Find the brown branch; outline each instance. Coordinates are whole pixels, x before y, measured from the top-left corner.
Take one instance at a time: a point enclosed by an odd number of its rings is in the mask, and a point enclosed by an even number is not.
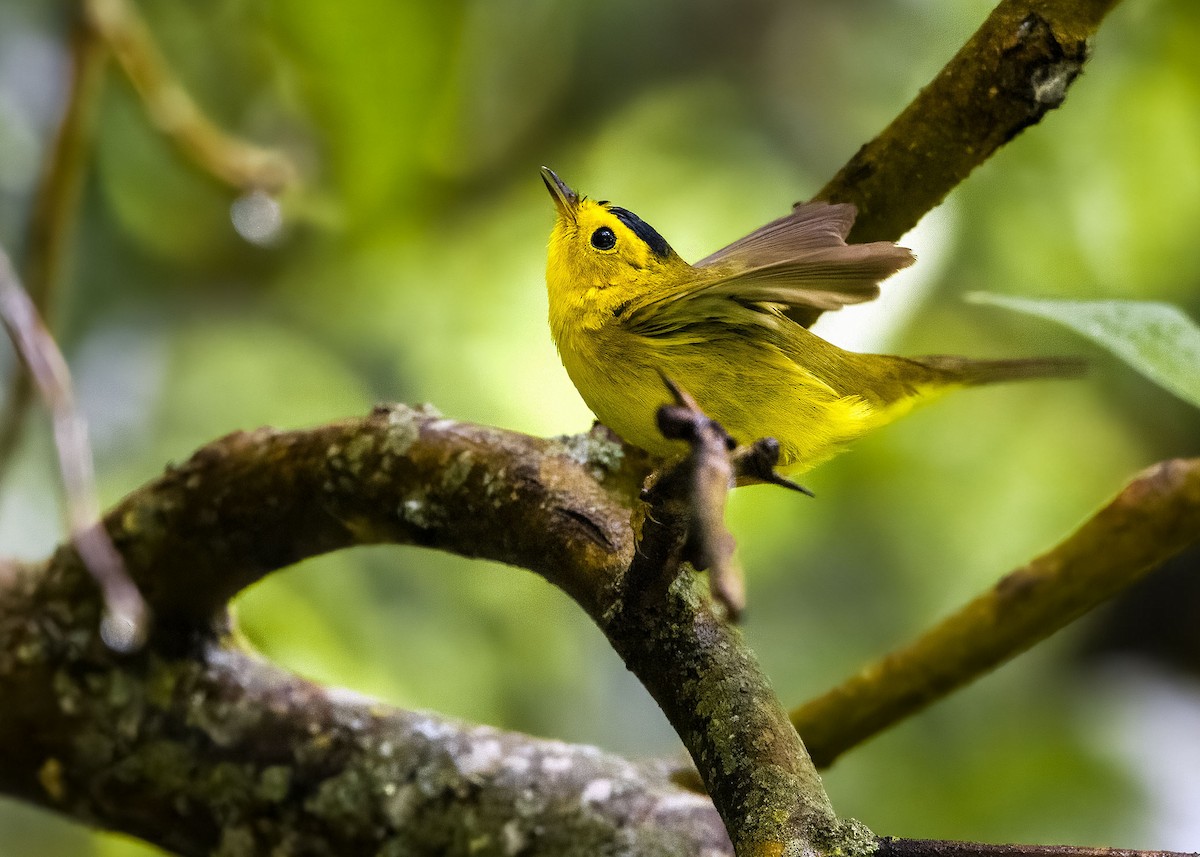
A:
[[[223,621],[225,606],[232,596],[267,573],[311,556],[359,544],[415,544],[529,568],[569,593],[592,616],[600,615],[610,604],[633,552],[630,511],[645,464],[626,454],[604,429],[573,439],[547,440],[442,418],[435,410],[383,406],[370,416],[289,433],[267,429],[229,434],[199,450],[189,459],[127,497],[106,516],[105,523],[136,581],[160,618],[161,633],[189,635]]]
[[[430,412],[398,407],[381,409],[365,420],[346,421],[303,432],[258,431],[231,435],[199,451],[192,459],[126,499],[105,521],[161,622],[159,646],[178,647],[224,619],[224,606],[234,593],[270,571],[315,554],[355,544],[381,542],[418,544],[527,567],[568,592],[600,625],[629,666],[662,705],[713,792],[717,807],[746,854],[772,843],[799,843],[853,834],[857,828],[839,827],[801,742],[740,634],[696,596],[689,576],[648,591],[628,582],[642,579],[635,560],[631,502],[646,471],[644,461],[628,457],[603,429],[565,444],[452,421]]]
[[[1200,459],[1167,461],[1144,471],[1101,510],[1058,546],[1004,577],[996,586],[915,640],[866,667],[848,681],[792,711],[792,720],[819,766],[827,766],[842,753],[1028,649],[1118,593],[1200,538]]]
[[[271,571],[312,555],[354,544],[387,542],[419,544],[529,567],[568,592],[599,622],[627,663],[659,700],[712,789],[717,807],[744,855],[866,837],[859,826],[838,824],[803,746],[738,631],[700,599],[686,575],[652,599],[625,584],[634,555],[630,500],[645,473],[644,462],[626,455],[601,428],[584,438],[548,441],[444,419],[435,413],[398,407],[378,409],[371,417],[304,431],[239,433],[220,439],[125,500],[106,517],[105,523],[159,617],[146,658],[169,658],[182,669],[188,654],[211,660],[217,634],[225,627],[225,604],[236,591]],[[36,710],[0,709],[0,754],[0,769],[16,772],[7,788],[29,796],[51,780],[69,779],[82,792],[110,794],[111,755],[98,762],[80,755],[75,737],[90,715],[52,727],[44,696],[55,693],[54,676],[77,673],[80,667],[59,654],[30,677],[28,664],[11,663],[8,677],[0,668],[0,694],[9,699],[44,700]],[[31,615],[86,614],[89,601],[73,552],[61,550],[11,618],[16,650],[41,653],[53,639],[76,639],[75,622],[25,640],[39,625],[20,625]],[[217,713],[219,732],[237,727],[238,713]],[[27,731],[31,719],[41,723],[38,742],[12,740]],[[161,842],[167,829],[138,828],[139,834]],[[262,811],[248,797],[239,812]],[[128,739],[146,739],[138,725]],[[112,806],[101,817],[120,815]]]
[[[725,503],[735,475],[733,441],[721,426],[706,416],[687,393],[664,378],[676,404],[660,407],[656,418],[665,437],[687,441],[692,448],[688,457],[653,477],[653,485],[643,493],[638,549],[614,606],[603,614],[601,625],[613,646],[653,696],[687,746],[706,789],[724,819],[740,855],[800,853],[818,848],[849,854],[861,852],[872,835],[855,822],[839,823],[816,769],[752,653],[733,624],[744,603],[740,569],[733,560],[733,538],[724,525]],[[723,615],[698,597],[686,562],[695,570],[709,570],[711,595],[724,607]]]
[[[237,433],[217,441],[121,502],[104,520],[164,622],[136,658],[120,658],[99,643],[95,630],[99,601],[73,551],[64,548],[43,568],[0,567],[0,699],[0,791],[135,834],[186,855],[239,845],[252,852],[277,843],[312,842],[312,853],[370,853],[386,846],[417,854],[466,854],[485,837],[528,844],[532,853],[600,853],[635,836],[640,847],[664,854],[729,853],[711,804],[672,788],[663,769],[636,768],[593,752],[409,713],[309,684],[240,651],[223,635],[225,603],[232,593],[277,567],[345,545],[386,541],[418,544],[530,567],[578,598],[659,702],[693,754],[743,854],[768,854],[804,843],[825,852],[860,853],[875,841],[859,825],[839,823],[822,809],[820,781],[738,631],[702,601],[686,575],[649,599],[626,571],[634,557],[629,500],[645,473],[644,462],[629,457],[601,428],[584,437],[544,440],[444,419],[432,411],[397,408],[307,431]],[[1137,542],[1139,519],[1132,517],[1126,539]],[[960,846],[923,842],[917,850]]]
[[[0,791],[50,809],[134,835],[183,855],[287,853],[293,855],[406,854],[416,857],[488,853],[578,855],[649,852],[667,857],[729,857],[733,850],[712,802],[671,785],[660,766],[634,764],[595,750],[464,724],[435,715],[400,711],[344,691],[329,690],[298,678],[231,644],[200,641],[175,654],[153,647],[136,658],[118,658],[95,640],[96,602],[78,565],[62,554],[50,566],[0,581],[0,635],[9,645],[0,655]]]
[[[856,242],[899,239],[976,168],[1019,133],[1062,104],[1068,88],[1080,72],[1089,52],[1088,41],[1118,0],[1003,0],[959,52],[880,135],[862,147],[815,198],[856,204],[859,213],[849,239]]]

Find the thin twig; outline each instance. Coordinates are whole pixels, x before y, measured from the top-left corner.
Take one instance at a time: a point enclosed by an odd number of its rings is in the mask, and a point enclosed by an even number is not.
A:
[[[108,45],[140,97],[152,122],[201,168],[227,185],[242,191],[262,191],[277,195],[296,181],[297,171],[291,159],[280,151],[251,143],[223,131],[205,115],[175,75],[134,5],[126,0],[84,0],[85,11],[91,24]]]
[[[72,75],[63,118],[44,166],[34,202],[24,263],[24,280],[33,303],[47,324],[53,328],[57,305],[57,291],[63,279],[87,166],[98,97],[105,77],[107,50],[92,30],[77,19],[73,28],[71,42]],[[28,373],[17,371],[13,376],[0,424],[0,481],[12,459],[33,397],[33,390]]]
[[[991,589],[910,643],[862,669],[845,683],[795,709],[790,716],[818,765],[827,767],[838,755],[1025,651],[1116,594],[1200,538],[1200,459],[1166,461],[1143,472],[1064,542],[1003,578]]]
[[[70,375],[65,360],[30,299],[19,283],[6,253],[0,248],[0,316],[37,389],[51,412],[72,540],[81,558],[102,590],[106,611],[101,630],[106,643],[116,651],[135,650],[145,638],[147,627],[146,605],[125,570],[123,562],[101,522],[90,447],[84,422],[75,406]]]

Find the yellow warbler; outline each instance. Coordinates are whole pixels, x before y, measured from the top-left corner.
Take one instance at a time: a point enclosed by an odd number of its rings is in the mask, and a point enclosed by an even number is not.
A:
[[[622,438],[656,456],[673,457],[687,450],[682,442],[665,440],[656,427],[656,409],[668,401],[663,376],[679,385],[740,444],[771,436],[780,442],[779,470],[795,474],[825,461],[857,437],[900,416],[917,404],[955,387],[1037,377],[1062,377],[1079,374],[1079,362],[1061,359],[976,360],[947,356],[905,357],[848,352],[806,329],[822,312],[876,298],[880,281],[915,261],[909,250],[887,242],[848,245],[845,241],[857,211],[851,204],[807,203],[692,265],[684,261],[653,228],[625,208],[577,195],[552,171],[543,167],[542,176],[556,204],[558,217],[549,242],[547,277],[550,329],[568,374],[594,415]]]

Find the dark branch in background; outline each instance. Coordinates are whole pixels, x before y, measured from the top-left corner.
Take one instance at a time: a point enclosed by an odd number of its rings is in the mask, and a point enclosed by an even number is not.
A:
[[[1140,474],[1107,505],[1058,546],[1001,579],[997,585],[912,642],[869,665],[840,686],[794,710],[791,718],[818,766],[828,766],[837,756],[1021,653],[1120,592],[1200,539],[1200,459],[1166,461]]]
[[[222,130],[204,114],[186,89],[177,79],[134,5],[128,0],[82,0],[90,24],[109,47],[140,97],[152,122],[203,170],[231,187],[244,191],[257,190],[276,195],[295,183],[298,174],[291,160],[282,152],[245,141]]]
[[[63,278],[88,162],[98,98],[105,77],[107,52],[88,27],[76,19],[71,34],[71,77],[64,116],[44,167],[35,196],[24,261],[25,282],[34,306],[48,325],[53,326],[57,307],[56,292]],[[33,388],[29,375],[19,371],[13,374],[0,424],[0,483],[14,455],[33,396]]]
[[[101,628],[106,642],[118,651],[128,651],[139,646],[146,632],[146,606],[124,569],[123,561],[100,523],[100,511],[94,479],[92,456],[85,425],[75,406],[70,376],[65,362],[53,339],[41,321],[31,300],[18,283],[7,256],[0,247],[0,317],[35,386],[51,412],[55,440],[66,499],[68,523],[72,541],[102,592],[107,611]]]
[[[244,141],[219,129],[201,110],[177,80],[134,6],[126,0],[82,0],[73,20],[71,38],[71,78],[63,118],[50,151],[35,198],[25,258],[25,282],[35,307],[52,329],[56,306],[55,293],[63,277],[89,158],[97,107],[111,51],[139,94],[149,119],[202,169],[232,187],[246,193],[260,191],[277,194],[296,184],[298,173],[292,161],[281,152]],[[0,421],[0,481],[16,450],[34,390],[26,373],[14,374]]]
[[[1088,41],[1118,0],[1003,0],[959,52],[878,137],[863,146],[815,198],[856,204],[859,214],[848,239],[854,242],[897,240],[975,169],[1020,132],[1063,103],[1068,88],[1081,71],[1089,52]]]

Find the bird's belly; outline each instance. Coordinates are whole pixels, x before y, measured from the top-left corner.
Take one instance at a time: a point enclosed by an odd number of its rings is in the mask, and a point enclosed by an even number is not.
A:
[[[584,401],[600,421],[630,443],[658,457],[672,457],[687,451],[684,442],[666,440],[656,428],[656,412],[659,407],[670,402],[670,395],[661,377],[652,365],[630,353],[576,351],[570,353],[564,349],[562,355],[564,366]]]
[[[842,396],[782,354],[761,348],[721,348],[725,357],[717,360],[707,344],[663,345],[655,341],[628,336],[627,341],[595,341],[574,349],[562,349],[563,363],[578,390],[597,418],[628,442],[660,457],[674,457],[687,451],[683,442],[666,440],[656,428],[656,409],[672,400],[661,376],[665,375],[693,396],[707,415],[719,422],[738,443],[749,443],[761,437],[774,437],[781,443],[781,469],[793,473],[808,469],[834,455],[842,446],[881,422],[881,415],[859,396]]]

